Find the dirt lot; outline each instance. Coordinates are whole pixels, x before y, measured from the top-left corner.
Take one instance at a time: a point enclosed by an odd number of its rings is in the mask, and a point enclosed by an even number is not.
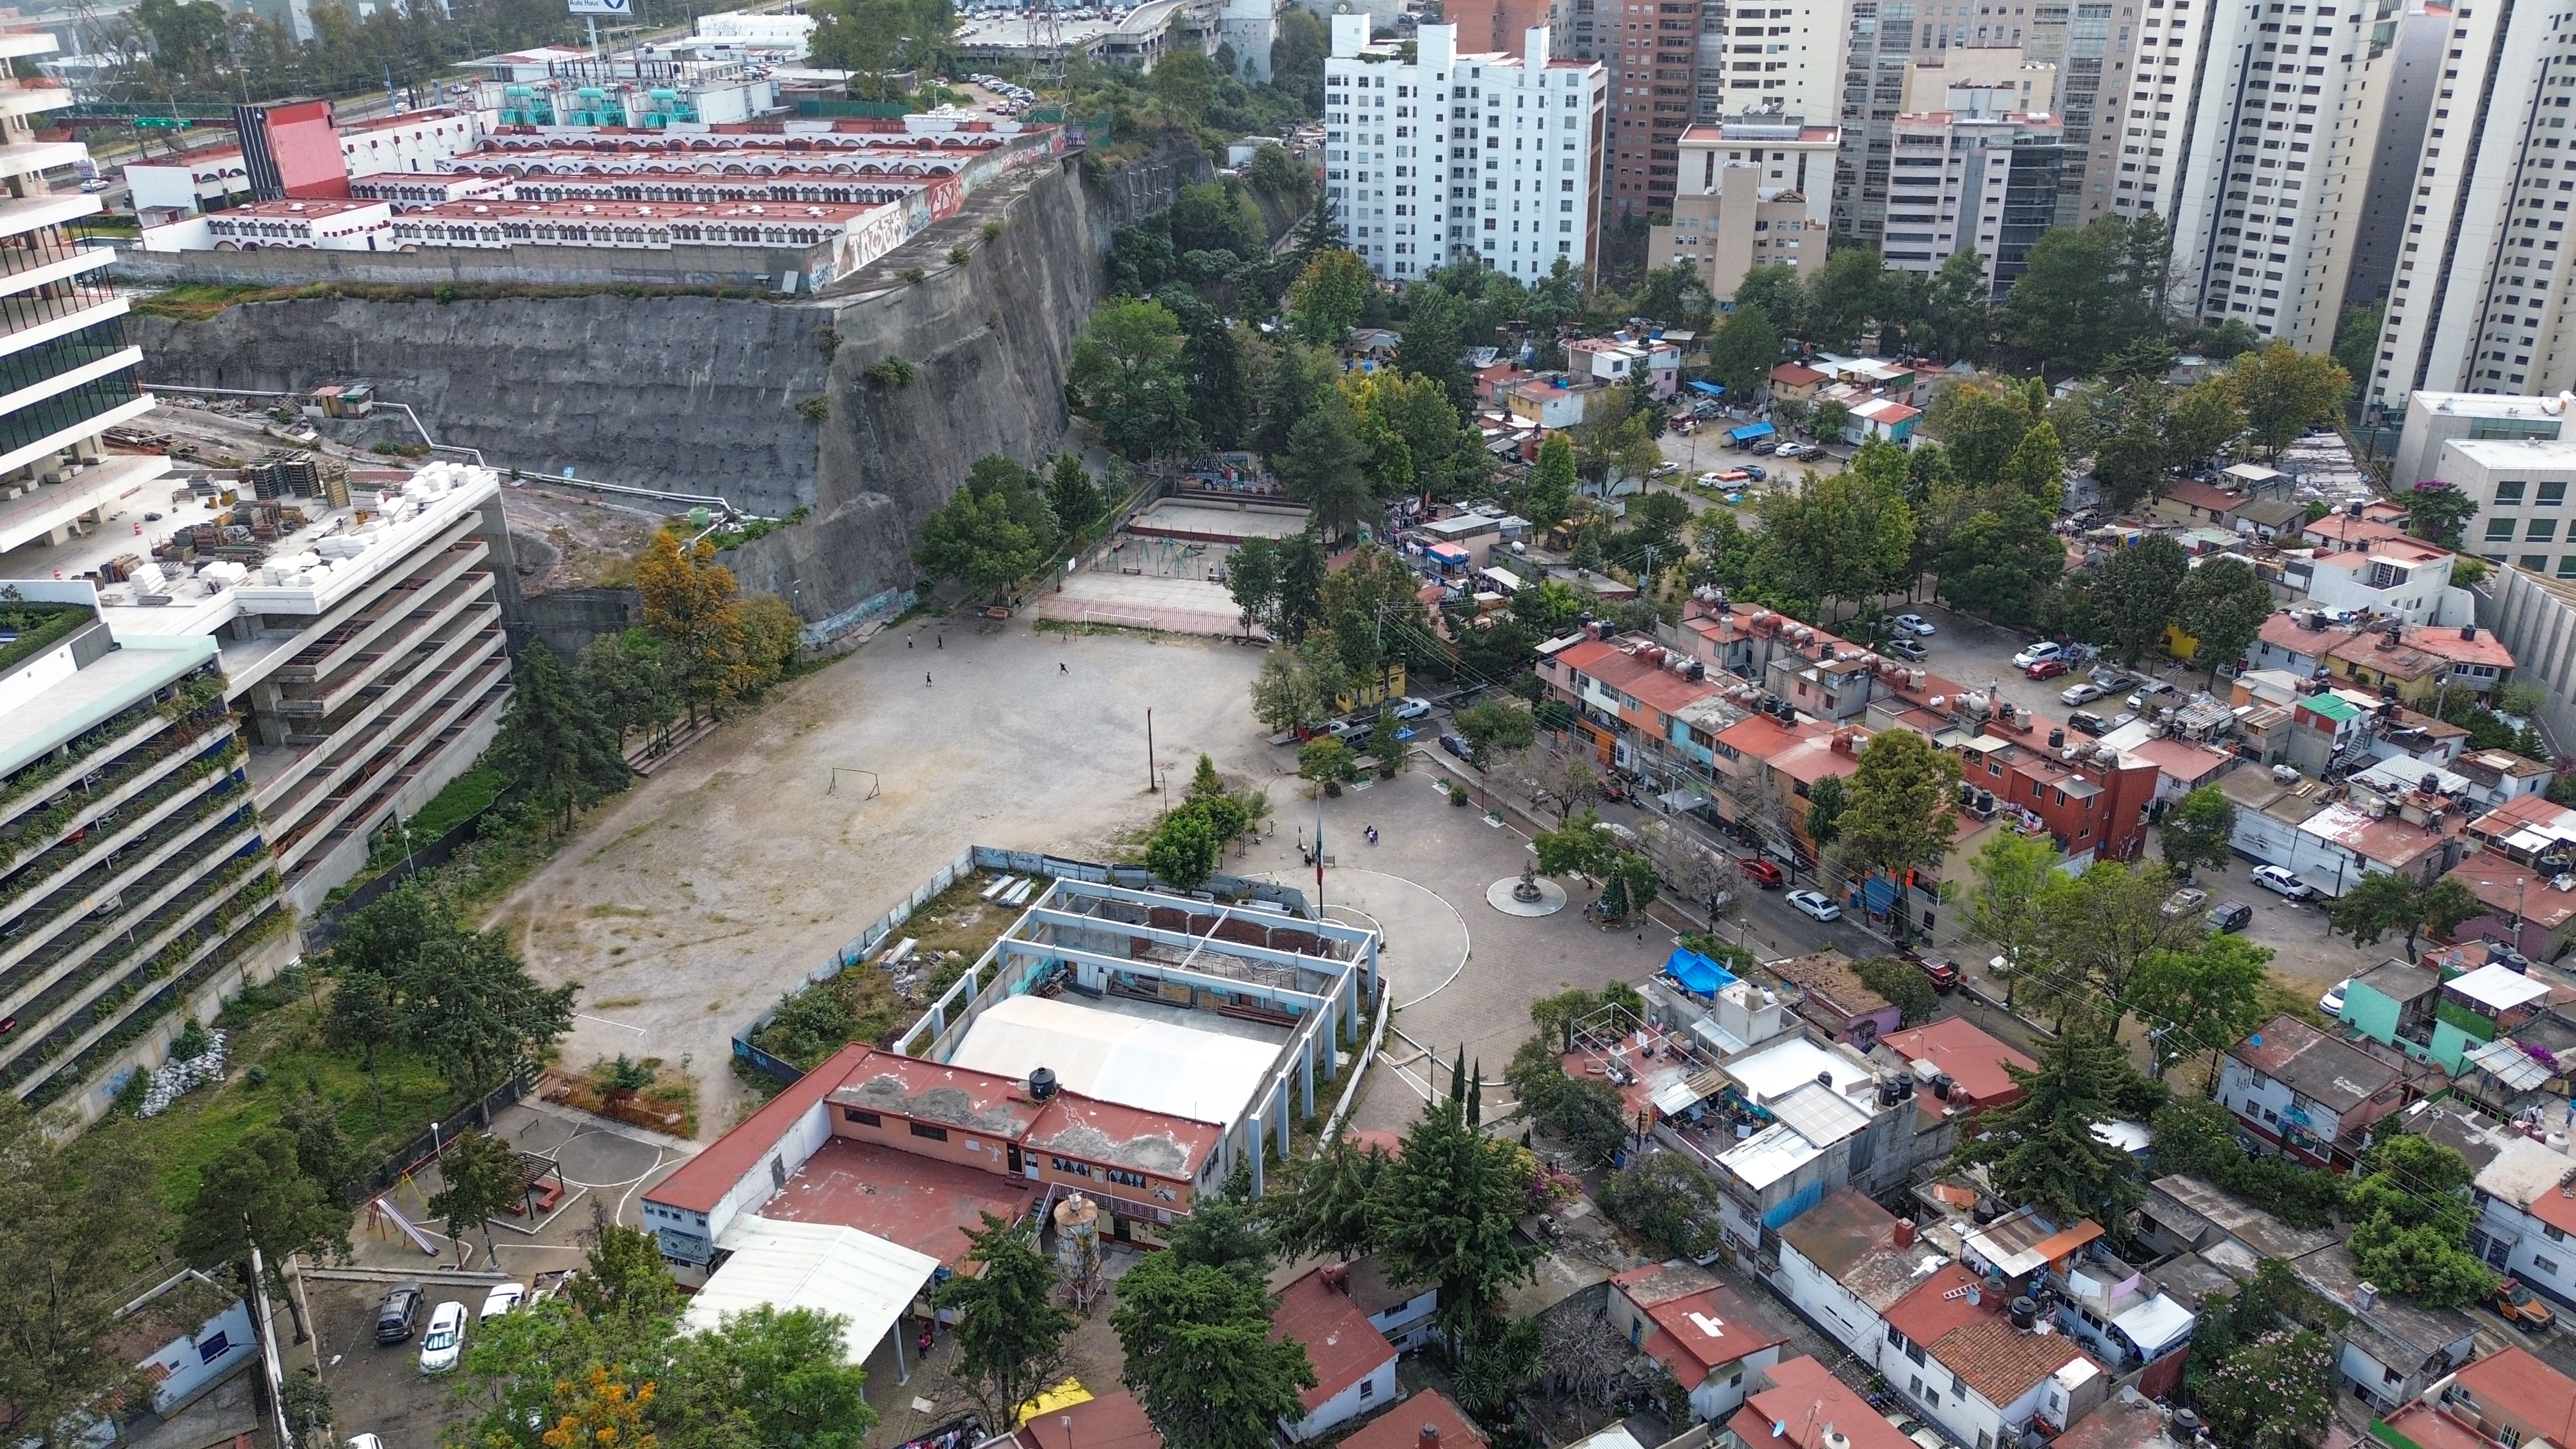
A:
[[[968,845],[983,843],[1099,857],[1113,838],[1150,818],[1156,802],[1145,791],[1147,710],[1151,709],[1156,766],[1181,785],[1204,750],[1226,771],[1268,780],[1273,760],[1248,710],[1259,653],[1226,643],[1040,633],[1019,622],[989,635],[972,622],[925,620],[888,633],[725,727],[593,818],[501,911],[541,980],[583,984],[581,1014],[562,1052],[574,1064],[621,1052],[687,1062],[701,1085],[701,1138],[712,1138],[736,1121],[747,1097],[728,1070],[728,1037]]]

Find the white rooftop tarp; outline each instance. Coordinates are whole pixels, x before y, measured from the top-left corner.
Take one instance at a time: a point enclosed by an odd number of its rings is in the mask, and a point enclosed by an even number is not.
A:
[[[682,1327],[693,1332],[714,1331],[723,1315],[767,1305],[783,1311],[806,1308],[845,1318],[844,1353],[848,1364],[863,1364],[875,1346],[898,1321],[940,1265],[936,1259],[883,1238],[839,1225],[773,1220],[747,1214],[737,1218],[718,1244],[732,1254],[689,1301]]]
[[[1021,1079],[1037,1066],[1051,1068],[1064,1089],[1105,1101],[1231,1127],[1277,1061],[1278,1046],[1250,1038],[1211,1032],[1045,997],[1020,994],[995,1004],[976,1019],[949,1064]]]
[[[2151,1359],[2189,1334],[2195,1322],[2192,1312],[2162,1292],[2118,1315],[2112,1321],[2141,1353]]]
[[[2550,989],[2542,983],[2502,965],[2490,964],[2446,983],[2446,988],[2469,1000],[2500,1010],[2510,1010],[2547,998]]]

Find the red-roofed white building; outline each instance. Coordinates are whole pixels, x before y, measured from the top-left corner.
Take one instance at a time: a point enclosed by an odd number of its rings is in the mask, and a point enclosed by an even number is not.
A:
[[[1713,1423],[1744,1403],[1750,1377],[1777,1363],[1786,1336],[1750,1304],[1703,1269],[1683,1262],[1646,1265],[1617,1274],[1611,1280],[1610,1316],[1614,1327],[1634,1346],[1662,1365],[1687,1392],[1696,1418]]]
[[[2400,535],[2336,550],[2321,549],[2311,561],[2288,560],[2284,566],[2283,581],[2317,607],[2334,610],[2365,610],[2377,616],[2401,618],[2410,624],[2460,623],[2467,615],[2463,604],[2447,617],[2443,611],[2455,555],[2437,546]]]
[[[1913,1449],[1913,1442],[1815,1358],[1802,1356],[1779,1363],[1760,1373],[1746,1405],[1728,1420],[1725,1428],[1747,1449],[1852,1449]]]
[[[1320,1267],[1289,1284],[1281,1293],[1273,1318],[1273,1340],[1294,1340],[1304,1345],[1317,1384],[1300,1392],[1306,1416],[1296,1424],[1282,1426],[1289,1440],[1301,1442],[1327,1435],[1340,1426],[1397,1401],[1397,1352],[1350,1293],[1348,1272],[1332,1274]]]

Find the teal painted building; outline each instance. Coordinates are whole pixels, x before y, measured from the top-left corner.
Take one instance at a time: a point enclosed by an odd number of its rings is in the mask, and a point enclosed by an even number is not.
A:
[[[2437,967],[2392,957],[2352,979],[2346,987],[2340,1021],[2375,1042],[2394,1047],[2416,1061],[2432,1060],[2438,1032],[2437,1005],[2443,978]]]

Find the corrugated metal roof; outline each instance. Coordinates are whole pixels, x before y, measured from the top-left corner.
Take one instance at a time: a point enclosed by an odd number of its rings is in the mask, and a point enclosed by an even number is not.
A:
[[[878,1341],[892,1328],[940,1266],[937,1259],[878,1237],[840,1226],[780,1221],[744,1214],[719,1242],[732,1255],[690,1300],[682,1325],[693,1333],[714,1330],[724,1315],[767,1305],[783,1310],[807,1308],[847,1319],[842,1342],[847,1363],[863,1364]]]

